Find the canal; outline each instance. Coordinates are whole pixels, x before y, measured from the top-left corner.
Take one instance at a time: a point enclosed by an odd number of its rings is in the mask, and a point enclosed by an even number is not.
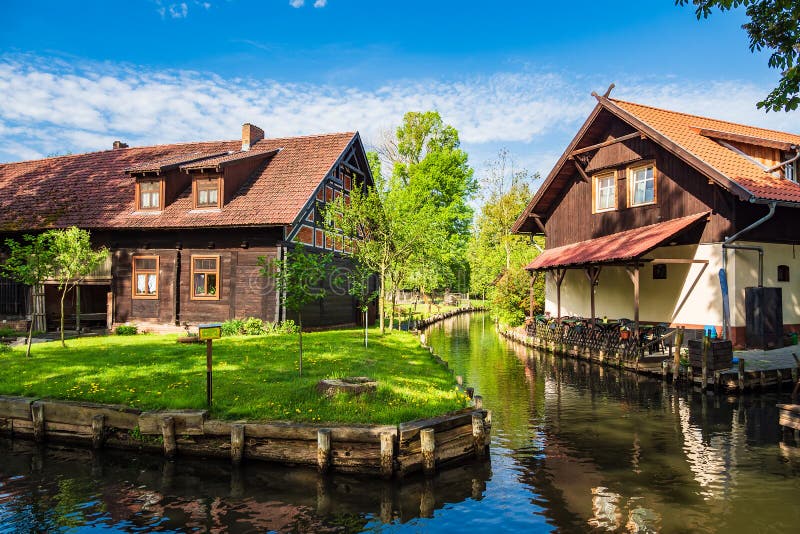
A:
[[[486,314],[456,316],[429,329],[430,344],[482,397],[493,413],[491,461],[442,471],[430,479],[420,476],[401,481],[381,482],[340,475],[320,477],[312,470],[249,464],[239,471],[224,462],[170,461],[144,454],[132,460],[125,455],[52,446],[41,448],[24,441],[0,440],[0,532],[80,531],[357,532],[362,531],[455,532],[792,532],[800,525],[800,449],[782,441],[775,402],[788,401],[788,392],[760,396],[729,397],[677,391],[655,380],[539,353],[499,338]]]

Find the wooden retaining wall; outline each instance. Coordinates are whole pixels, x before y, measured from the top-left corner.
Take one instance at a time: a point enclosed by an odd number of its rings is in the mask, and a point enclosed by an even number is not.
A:
[[[370,474],[389,479],[396,474],[403,476],[418,471],[432,473],[440,467],[486,456],[491,426],[491,415],[479,405],[431,419],[415,421],[398,425],[349,425],[323,426],[283,422],[211,421],[206,410],[141,411],[123,406],[6,396],[0,396],[0,433],[42,442],[49,441],[82,444],[98,449],[103,447],[156,452],[171,458],[179,455],[227,458],[237,464],[245,460],[271,461],[284,464],[316,466],[318,470]]]
[[[436,323],[457,315],[468,313],[488,311],[486,307],[476,307],[470,306],[468,307],[463,307],[440,314],[436,314],[424,319],[418,320],[415,324],[415,330],[420,331]]]
[[[501,330],[498,332],[505,338],[529,347],[550,352],[554,354],[578,359],[660,378],[665,381],[675,380],[704,389],[723,390],[729,393],[780,387],[784,385],[791,386],[797,382],[800,371],[800,362],[795,358],[798,365],[781,369],[759,370],[745,370],[741,358],[737,369],[725,371],[709,370],[705,377],[695,369],[679,365],[675,369],[675,362],[658,357],[645,356],[635,360],[627,359],[620,353],[608,353],[587,348],[545,341],[536,337],[528,336],[516,331]]]

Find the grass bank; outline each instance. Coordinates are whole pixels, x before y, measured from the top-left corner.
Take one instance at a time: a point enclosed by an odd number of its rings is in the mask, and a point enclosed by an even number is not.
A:
[[[304,334],[303,378],[297,376],[297,335],[281,335],[228,337],[214,341],[214,398],[212,417],[226,419],[276,420],[391,424],[436,415],[465,407],[468,400],[455,387],[452,375],[435,362],[412,335],[402,332],[381,336],[371,330],[369,348],[363,348],[363,330],[347,329]],[[69,339],[65,350],[57,342],[34,345],[32,359],[25,358],[24,348],[0,353],[0,394],[31,396],[105,403],[123,404],[144,410],[190,408],[205,409],[205,345],[178,345],[175,335],[112,336]],[[316,394],[315,385],[320,379],[347,376],[369,376],[379,381],[376,394],[357,397],[341,394],[329,400]]]

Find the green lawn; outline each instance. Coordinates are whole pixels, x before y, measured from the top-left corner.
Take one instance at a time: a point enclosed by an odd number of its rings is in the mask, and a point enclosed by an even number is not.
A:
[[[304,347],[303,378],[297,376],[297,335],[281,335],[229,337],[214,341],[214,404],[211,415],[216,418],[392,424],[435,415],[465,407],[468,399],[455,388],[454,377],[433,360],[428,351],[420,347],[415,337],[402,331],[382,336],[371,330],[369,348],[363,348],[363,330],[353,329],[303,334]],[[31,396],[127,405],[144,410],[205,407],[205,345],[178,345],[175,335],[112,336],[68,340],[66,350],[57,342],[33,345],[32,359],[25,358],[23,347],[0,353],[0,394]],[[379,381],[376,394],[359,396],[339,395],[333,399],[321,398],[314,389],[319,379],[345,376],[369,376]]]

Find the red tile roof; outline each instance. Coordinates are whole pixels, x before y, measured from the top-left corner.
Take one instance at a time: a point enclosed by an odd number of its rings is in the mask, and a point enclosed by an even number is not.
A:
[[[134,178],[125,171],[148,164],[194,157],[198,153],[206,155],[241,151],[241,140],[165,145],[120,149],[0,165],[0,230],[9,231],[42,229],[77,225],[86,228],[106,229],[121,228],[175,228],[214,227],[288,224],[292,222],[341,154],[354,139],[355,133],[332,134],[261,140],[253,146],[253,150],[280,150],[247,181],[221,209],[207,212],[193,212],[190,187],[158,214],[134,214]]]
[[[709,212],[705,212],[668,221],[637,228],[560,247],[545,250],[525,268],[529,270],[537,270],[598,263],[605,263],[628,260],[640,257],[689,228],[692,225],[708,216]]]
[[[235,152],[199,160],[184,164],[179,166],[182,170],[195,169],[215,169],[219,171],[226,166],[246,160],[258,158],[264,158],[272,156],[277,153],[280,149],[258,149],[254,146],[251,150]]]
[[[800,184],[768,174],[764,169],[747,158],[725,147],[714,140],[712,136],[704,135],[700,130],[710,130],[762,139],[791,145],[800,146],[800,135],[761,128],[651,107],[644,105],[608,98],[608,101],[634,116],[680,147],[706,163],[745,189],[756,198],[792,202],[800,202]]]

